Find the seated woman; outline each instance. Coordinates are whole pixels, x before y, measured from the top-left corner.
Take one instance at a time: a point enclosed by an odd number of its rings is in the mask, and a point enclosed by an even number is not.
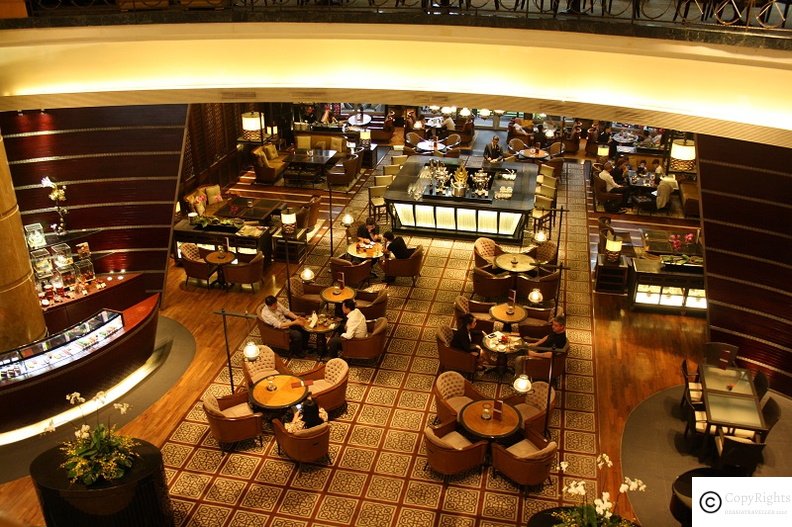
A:
[[[477,361],[477,369],[480,371],[484,369],[484,364],[487,360],[481,347],[473,342],[475,338],[480,338],[481,332],[474,329],[477,321],[472,313],[465,313],[458,318],[457,323],[457,329],[454,333],[451,343],[452,347],[468,352],[476,357]]]
[[[297,410],[289,422],[286,422],[285,427],[289,433],[294,433],[306,429],[312,428],[321,424],[328,420],[328,416],[326,411],[318,406],[314,400],[310,396],[300,404],[296,405]]]

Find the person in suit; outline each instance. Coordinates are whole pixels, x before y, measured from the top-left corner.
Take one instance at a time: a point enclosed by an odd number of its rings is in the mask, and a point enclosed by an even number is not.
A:
[[[474,316],[470,313],[466,313],[458,318],[457,325],[457,329],[452,337],[451,346],[455,348],[463,350],[475,356],[477,363],[477,369],[480,371],[484,369],[484,359],[482,347],[474,343],[474,340],[480,336],[480,331],[475,330],[476,320]]]

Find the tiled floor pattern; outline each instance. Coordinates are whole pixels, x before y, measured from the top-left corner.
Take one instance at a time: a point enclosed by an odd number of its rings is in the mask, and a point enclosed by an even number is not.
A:
[[[454,297],[471,291],[472,242],[414,237],[407,240],[410,247],[421,243],[428,250],[422,276],[414,288],[407,278],[389,286],[389,339],[386,353],[377,364],[352,364],[345,412],[332,418],[331,462],[300,467],[279,454],[272,434],[265,430],[263,447],[252,441],[237,443],[232,452],[222,453],[209,432],[199,400],[175,429],[162,449],[178,525],[217,527],[388,526],[493,527],[522,525],[538,510],[559,505],[562,482],[556,472],[541,490],[520,495],[516,486],[487,468],[444,480],[427,468],[422,430],[435,417],[431,389],[439,369],[434,334],[437,325],[451,322]],[[596,480],[597,431],[586,225],[582,171],[572,164],[568,183],[559,189],[559,205],[572,204],[561,234],[562,254],[570,268],[563,278],[571,348],[563,387],[550,421],[551,433],[560,446],[562,459],[571,463],[564,478]],[[324,268],[329,252],[328,236],[314,240],[305,263],[318,271],[319,281],[330,283]],[[510,378],[499,384],[495,377],[485,376],[476,380],[476,387],[487,395],[501,397],[511,395]],[[228,394],[228,371],[224,367],[203,393]],[[367,199],[365,188],[350,200],[349,209],[357,216],[364,216]],[[310,359],[292,359],[288,365],[297,372],[311,368],[316,363]],[[240,350],[233,355],[234,380],[242,379]],[[337,241],[336,253],[342,251],[343,242]]]

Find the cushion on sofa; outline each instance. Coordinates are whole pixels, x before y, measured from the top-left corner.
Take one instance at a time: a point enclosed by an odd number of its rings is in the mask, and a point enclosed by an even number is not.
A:
[[[296,148],[299,150],[309,150],[312,148],[311,141],[311,136],[296,136],[295,141],[296,139]]]
[[[222,193],[221,189],[219,185],[213,185],[205,188],[207,200],[207,204],[219,203],[223,201]]]
[[[265,145],[264,150],[265,155],[268,160],[275,160],[278,158],[278,154],[277,149],[274,144],[269,144]]]
[[[330,142],[330,149],[340,153],[345,150],[345,138],[341,137],[331,137]]]

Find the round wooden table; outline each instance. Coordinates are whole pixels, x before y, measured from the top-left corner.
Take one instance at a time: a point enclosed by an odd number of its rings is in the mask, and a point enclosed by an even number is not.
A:
[[[300,378],[292,375],[280,374],[276,374],[262,379],[256,382],[250,393],[250,402],[254,407],[268,411],[277,410],[284,410],[303,401],[309,395],[309,389]],[[271,379],[276,389],[271,391],[268,389]]]
[[[520,156],[527,159],[536,160],[541,160],[545,159],[550,156],[546,150],[529,148],[528,149],[524,149],[519,152]]]
[[[223,267],[236,259],[236,254],[230,251],[221,251],[214,251],[206,255],[204,259],[207,263],[218,266],[218,273],[217,280],[209,285],[217,284],[225,290],[229,284],[226,283],[224,273]]]
[[[498,339],[491,339],[486,336],[481,340],[484,347],[491,352],[496,354],[496,364],[495,368],[499,376],[503,376],[510,369],[508,366],[508,355],[518,352],[525,343],[520,336],[508,336],[508,343],[503,343]]]
[[[307,323],[302,326],[308,334],[315,334],[316,336],[317,349],[320,357],[324,357],[327,350],[327,335],[337,328],[340,321],[333,317],[330,317],[326,315],[320,315],[320,323],[319,320],[315,326],[310,328]]]
[[[504,402],[501,407],[502,411],[501,418],[497,420],[494,414],[494,400],[487,399],[485,400],[473,401],[464,406],[458,415],[458,421],[468,432],[482,438],[491,439],[497,439],[507,437],[513,434],[519,429],[520,423],[520,414],[514,407]],[[487,420],[482,418],[482,412],[484,404],[489,404],[492,406],[493,414],[491,418]]]
[[[341,303],[346,300],[355,298],[356,294],[356,290],[346,285],[343,289],[338,289],[338,292],[336,293],[337,286],[331,286],[324,289],[320,292],[320,296],[326,303]]]
[[[511,306],[509,303],[503,303],[491,307],[489,312],[492,317],[499,321],[509,325],[520,322],[527,318],[527,310],[518,305]],[[510,307],[514,310],[512,314],[509,314]]]
[[[357,242],[349,245],[347,249],[347,253],[355,258],[366,259],[377,259],[383,256],[383,247],[382,243],[377,242],[370,248],[364,248],[361,244],[361,250],[358,250],[359,243]]]
[[[443,143],[437,142],[435,145],[435,142],[430,140],[426,140],[418,143],[415,147],[419,150],[426,151],[434,151],[436,150],[441,152],[445,151],[447,147]]]
[[[350,125],[357,126],[365,126],[372,122],[372,116],[364,113],[365,114],[355,114],[349,117],[347,121]]]
[[[495,259],[495,265],[501,269],[512,272],[526,272],[532,270],[536,267],[536,260],[532,257],[528,255],[519,253],[506,253],[498,255]]]

